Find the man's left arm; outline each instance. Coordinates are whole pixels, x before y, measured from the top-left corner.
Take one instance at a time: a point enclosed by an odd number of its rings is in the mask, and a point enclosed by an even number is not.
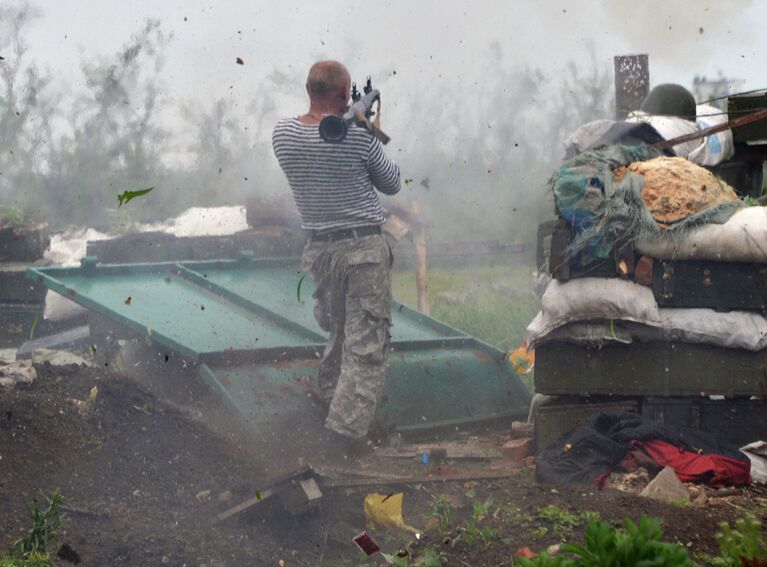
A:
[[[389,195],[393,195],[399,192],[401,186],[400,181],[400,171],[398,166],[384,153],[382,144],[378,139],[372,138],[370,151],[367,165],[369,173],[375,187],[382,193]]]

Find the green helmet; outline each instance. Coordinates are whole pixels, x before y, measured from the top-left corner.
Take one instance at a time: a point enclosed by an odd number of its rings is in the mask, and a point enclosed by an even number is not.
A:
[[[681,85],[668,83],[659,85],[653,88],[645,98],[642,103],[640,109],[645,112],[653,115],[674,116],[691,121],[695,121],[696,117],[696,103],[692,94]]]

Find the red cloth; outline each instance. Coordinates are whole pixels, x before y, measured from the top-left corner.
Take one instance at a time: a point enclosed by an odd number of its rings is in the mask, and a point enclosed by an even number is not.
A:
[[[715,487],[744,485],[750,483],[750,461],[743,461],[717,454],[701,454],[686,450],[672,444],[658,440],[635,440],[630,442],[633,447],[639,447],[661,466],[667,466],[673,468],[681,482],[704,482]]]

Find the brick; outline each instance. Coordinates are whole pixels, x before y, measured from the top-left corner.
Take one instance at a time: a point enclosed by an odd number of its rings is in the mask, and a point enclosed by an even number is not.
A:
[[[532,438],[523,438],[521,439],[512,439],[508,441],[502,446],[501,450],[504,456],[514,461],[521,462],[527,457],[532,455],[534,452],[534,443]]]
[[[639,284],[649,286],[652,284],[653,270],[653,259],[646,256],[641,256],[635,267],[634,274],[634,281]]]

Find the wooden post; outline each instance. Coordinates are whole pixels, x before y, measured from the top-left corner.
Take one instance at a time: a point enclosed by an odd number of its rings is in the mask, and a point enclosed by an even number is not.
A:
[[[413,199],[411,203],[410,209],[413,219],[412,235],[415,249],[416,265],[417,300],[418,310],[427,315],[431,314],[428,290],[427,246],[426,229],[420,218],[420,205],[417,200]]]

